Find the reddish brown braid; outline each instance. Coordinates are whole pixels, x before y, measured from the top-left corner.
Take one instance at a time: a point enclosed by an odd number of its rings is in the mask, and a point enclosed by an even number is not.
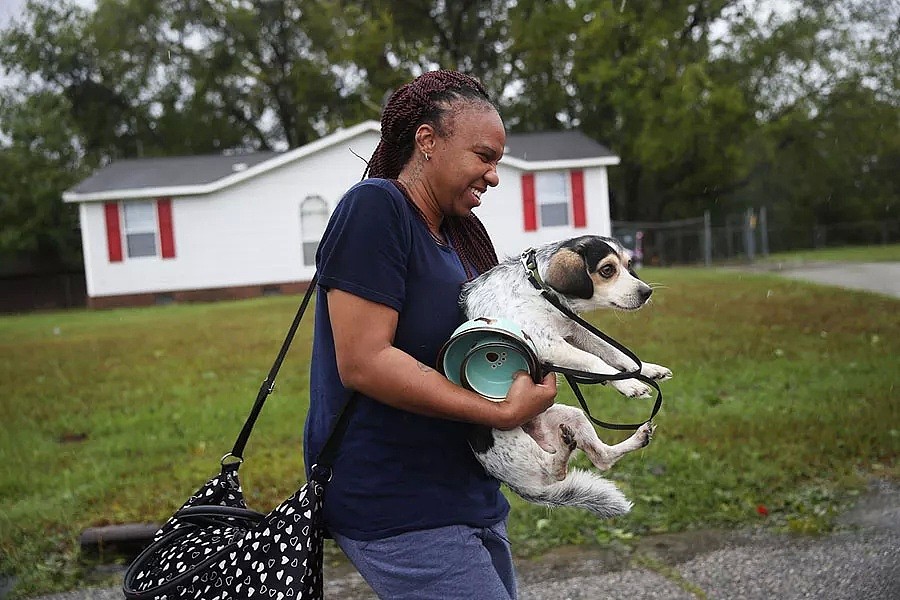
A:
[[[452,104],[460,102],[482,102],[494,107],[483,85],[476,78],[454,71],[440,70],[426,73],[401,87],[393,93],[383,111],[381,121],[381,138],[363,175],[396,180],[413,153],[415,145],[415,133],[421,124],[430,124],[439,136],[452,135],[447,126]],[[489,269],[498,263],[496,252],[484,226],[476,216],[470,213],[467,217],[448,217],[444,219],[444,230],[460,257],[469,279]],[[399,187],[424,222],[424,215],[408,196],[404,187]]]

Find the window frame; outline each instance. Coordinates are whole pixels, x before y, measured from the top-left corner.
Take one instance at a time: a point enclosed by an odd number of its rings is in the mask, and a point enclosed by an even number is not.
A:
[[[537,221],[537,228],[568,227],[573,226],[573,200],[571,174],[570,170],[550,170],[534,172],[534,183],[535,205]],[[542,195],[541,188],[541,180],[546,181],[550,175],[560,179],[563,185],[563,194],[554,193],[551,199],[547,194],[546,187]],[[544,207],[558,207],[565,206],[565,222],[545,223]]]
[[[159,258],[160,254],[159,223],[157,200],[124,200],[120,202],[121,210],[121,223],[123,254],[123,258],[130,260],[135,260],[147,258]],[[152,234],[153,248],[153,253],[139,254],[132,254],[132,247],[128,240],[133,236],[146,236]],[[129,225],[128,206],[134,207],[138,205],[149,205],[150,218],[141,223]]]

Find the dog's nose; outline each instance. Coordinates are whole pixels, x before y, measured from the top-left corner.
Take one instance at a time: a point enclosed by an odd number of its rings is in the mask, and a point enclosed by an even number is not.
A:
[[[646,302],[652,294],[652,289],[648,286],[646,286],[640,290],[640,298],[642,303]]]

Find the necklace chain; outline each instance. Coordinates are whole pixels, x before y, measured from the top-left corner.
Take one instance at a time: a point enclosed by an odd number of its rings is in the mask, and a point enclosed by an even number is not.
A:
[[[407,186],[399,179],[392,180],[397,186],[403,194],[408,203],[412,206],[417,216],[421,219],[429,234],[435,242],[442,246],[447,246],[448,244],[446,239],[442,236],[434,232],[429,224],[428,220],[421,208],[414,202]]]

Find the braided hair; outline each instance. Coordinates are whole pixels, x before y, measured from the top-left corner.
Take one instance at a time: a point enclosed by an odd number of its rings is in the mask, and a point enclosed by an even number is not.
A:
[[[414,152],[415,134],[421,124],[430,124],[439,136],[445,137],[451,134],[449,127],[453,109],[461,103],[493,105],[485,89],[476,78],[454,71],[440,70],[426,73],[401,87],[391,95],[383,111],[381,121],[381,138],[364,172],[364,176],[396,180]],[[463,217],[449,216],[444,219],[443,227],[461,260],[469,280],[499,263],[496,252],[484,226],[473,213]],[[420,209],[413,203],[404,186],[399,185],[419,217],[426,220]]]

